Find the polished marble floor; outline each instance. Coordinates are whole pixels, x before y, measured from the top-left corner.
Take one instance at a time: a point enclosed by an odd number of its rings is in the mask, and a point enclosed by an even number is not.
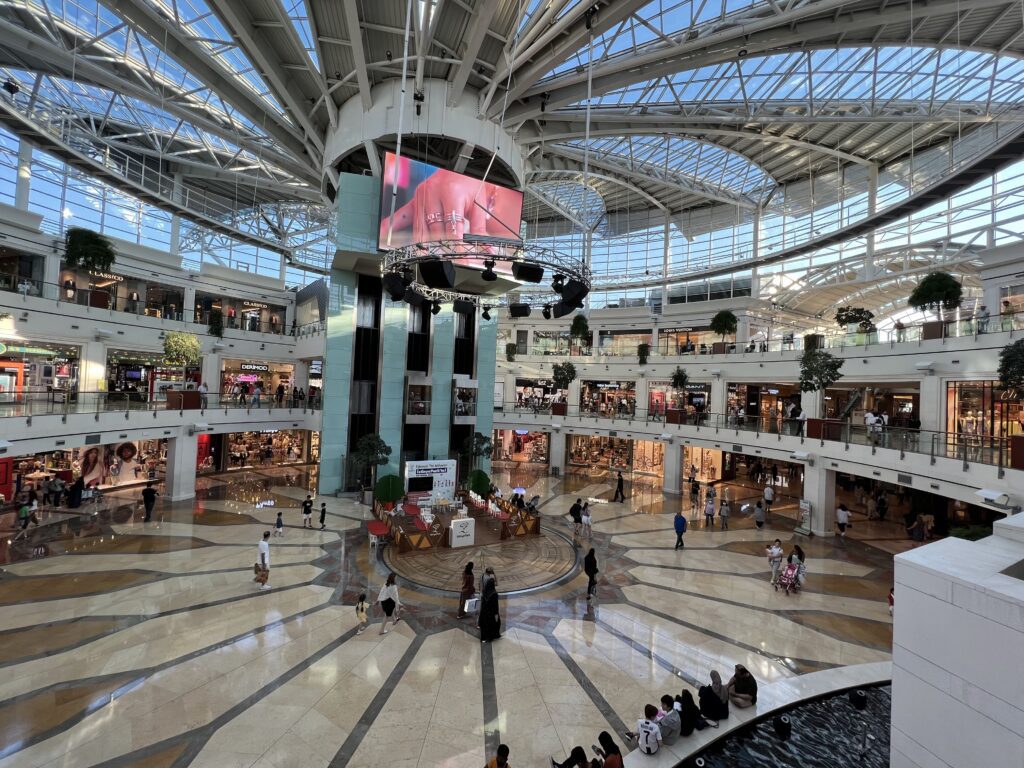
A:
[[[160,505],[151,523],[144,524],[135,491],[122,491],[85,510],[49,513],[27,538],[0,547],[0,768],[45,766],[258,767],[480,766],[500,741],[510,745],[513,765],[546,767],[548,754],[563,756],[576,744],[591,745],[600,730],[622,733],[647,704],[742,662],[765,684],[844,665],[888,660],[892,633],[886,598],[892,578],[892,555],[868,541],[835,542],[794,536],[795,499],[785,488],[765,531],[735,510],[728,532],[694,523],[682,551],[673,550],[672,513],[689,499],[666,498],[651,484],[627,488],[627,503],[611,504],[612,487],[606,479],[572,475],[558,480],[520,471],[497,473],[501,486],[523,485],[542,496],[545,532],[536,549],[510,550],[494,557],[502,589],[503,638],[481,645],[472,618],[458,620],[453,589],[464,562],[480,553],[444,553],[422,567],[400,565],[399,588],[408,612],[394,630],[381,637],[376,626],[358,636],[353,604],[361,591],[375,598],[394,554],[369,549],[363,530],[367,510],[351,501],[327,497],[327,530],[302,528],[299,504],[316,480],[309,467],[245,471],[203,479],[195,502]],[[593,545],[601,570],[597,599],[588,603],[580,556],[572,552],[565,512],[576,496],[594,499]],[[763,547],[775,538],[802,545],[809,557],[807,589],[791,597],[772,589]],[[271,591],[257,591],[251,577],[257,542],[280,511],[285,515],[285,536],[272,539]],[[739,483],[723,490],[739,503],[757,491]]]

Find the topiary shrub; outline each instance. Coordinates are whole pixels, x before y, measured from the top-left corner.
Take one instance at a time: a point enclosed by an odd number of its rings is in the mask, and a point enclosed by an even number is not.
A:
[[[515,362],[515,355],[517,351],[517,344],[514,342],[507,342],[505,348],[506,358],[508,362]]]
[[[946,272],[933,272],[924,277],[913,290],[908,299],[908,305],[916,309],[923,311],[930,309],[935,311],[939,309],[954,310],[960,306],[962,295],[962,285]]]
[[[404,496],[404,486],[401,479],[396,475],[390,474],[382,477],[377,481],[374,491],[374,497],[379,501],[385,504],[392,504]]]
[[[218,338],[223,338],[224,325],[223,320],[223,313],[219,308],[211,310],[208,329],[209,334]]]
[[[116,252],[112,243],[109,239],[92,230],[78,227],[71,227],[66,231],[64,260],[71,268],[80,266],[88,270],[99,272],[108,272],[116,260]]]
[[[468,475],[467,485],[469,489],[481,497],[486,498],[490,490],[491,482],[487,473],[480,469],[475,469]]]
[[[738,326],[738,322],[734,313],[728,310],[721,310],[711,319],[710,328],[713,333],[720,335],[723,343],[727,335],[735,334]]]
[[[198,366],[202,359],[202,351],[200,342],[197,336],[191,333],[175,331],[167,331],[164,337],[164,358],[169,365],[180,367],[191,367]]]

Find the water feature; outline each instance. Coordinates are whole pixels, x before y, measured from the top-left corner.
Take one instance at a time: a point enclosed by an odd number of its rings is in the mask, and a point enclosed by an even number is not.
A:
[[[713,744],[700,754],[706,768],[841,768],[848,766],[860,768],[889,768],[891,690],[890,685],[865,688],[866,707],[859,711],[850,700],[849,692],[839,693],[800,704],[751,724]],[[789,718],[791,731],[789,738],[784,740],[777,735],[774,719],[783,714]],[[687,768],[699,764],[695,759],[683,763]]]

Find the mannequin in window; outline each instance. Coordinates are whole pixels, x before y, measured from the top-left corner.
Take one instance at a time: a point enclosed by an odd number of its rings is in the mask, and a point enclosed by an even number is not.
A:
[[[64,281],[63,286],[66,300],[74,300],[76,293],[76,284],[74,280],[69,278]]]
[[[279,321],[277,315],[272,315],[270,319],[270,328],[272,333],[279,333],[278,325]]]
[[[126,312],[137,313],[140,299],[138,292],[133,290],[129,292],[126,307]]]
[[[228,328],[236,328],[236,311],[233,305],[227,308],[227,312]]]

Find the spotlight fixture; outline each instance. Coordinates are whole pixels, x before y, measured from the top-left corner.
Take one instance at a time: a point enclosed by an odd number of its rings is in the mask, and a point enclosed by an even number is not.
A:
[[[423,295],[416,291],[410,286],[406,288],[403,298],[404,301],[414,307],[422,307],[427,300]]]
[[[544,305],[542,311],[542,315],[544,319],[551,319],[552,314],[551,309],[551,305]]]
[[[385,56],[388,62],[392,62],[393,56],[392,51],[389,49],[385,51]]]
[[[531,307],[529,304],[521,303],[513,303],[508,306],[510,318],[514,319],[530,317]]]
[[[552,289],[556,294],[560,294],[563,292],[565,276],[560,274],[556,274],[553,278],[552,283]]]
[[[492,260],[485,260],[484,263],[485,270],[481,274],[481,279],[488,282],[493,282],[497,280],[497,275],[494,271],[495,262]]]
[[[403,300],[407,288],[410,282],[406,280],[402,274],[397,272],[391,272],[384,275],[382,279],[382,283],[385,290],[393,301],[399,301]]]
[[[3,84],[2,88],[12,97],[20,92],[20,87],[15,81],[8,77]]]
[[[434,315],[438,315],[441,310],[441,303],[437,301],[432,302],[430,311]]]
[[[484,306],[481,314],[481,318],[486,321],[490,321],[490,315],[489,313],[490,307]]]

